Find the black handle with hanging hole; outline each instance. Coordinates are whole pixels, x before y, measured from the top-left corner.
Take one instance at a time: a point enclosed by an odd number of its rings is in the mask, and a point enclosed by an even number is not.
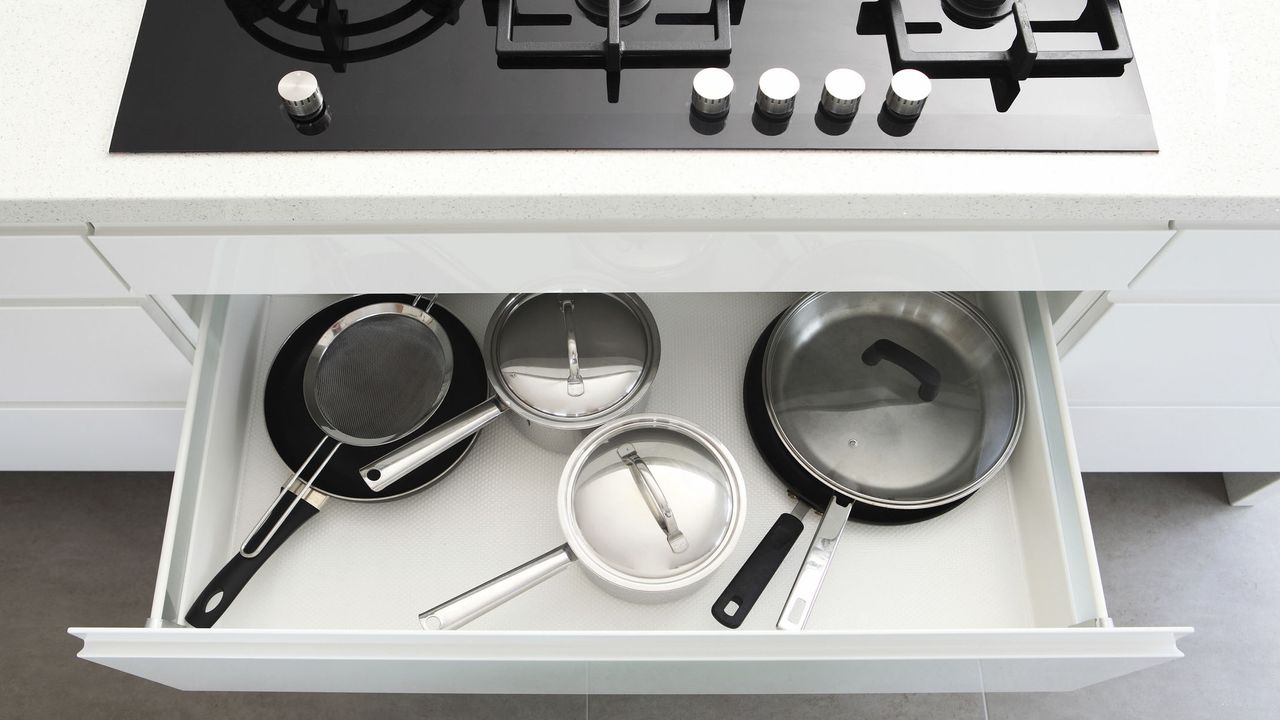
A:
[[[800,517],[793,513],[784,513],[779,517],[717,600],[712,609],[713,616],[721,624],[730,628],[738,628],[741,624],[769,583],[803,531],[804,526]]]
[[[289,505],[298,498],[292,491],[281,494],[260,526],[243,547],[255,548],[261,546],[261,550],[251,558],[238,551],[213,578],[195,600],[185,617],[186,624],[196,628],[210,628],[216,623],[260,568],[285,541],[310,518],[316,515],[319,509],[303,499],[289,512]],[[264,545],[261,540],[279,521],[283,514],[285,519],[279,528]]]

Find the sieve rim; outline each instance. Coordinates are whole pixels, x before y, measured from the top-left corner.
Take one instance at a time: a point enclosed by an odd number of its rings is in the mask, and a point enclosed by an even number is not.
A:
[[[452,383],[454,361],[452,345],[447,333],[438,321],[427,312],[412,304],[397,302],[379,302],[363,306],[348,313],[330,325],[317,341],[308,357],[302,379],[302,390],[305,406],[312,420],[324,434],[343,444],[361,447],[370,447],[390,443],[408,436],[420,428],[432,417],[444,400]],[[439,344],[442,354],[441,374],[443,378],[437,394],[429,404],[429,409],[412,425],[395,434],[372,438],[351,435],[333,427],[317,404],[317,375],[324,355],[342,333],[361,322],[380,316],[399,316],[413,319],[432,333]]]

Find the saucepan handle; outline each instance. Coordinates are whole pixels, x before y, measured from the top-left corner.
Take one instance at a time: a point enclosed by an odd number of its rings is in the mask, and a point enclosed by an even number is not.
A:
[[[498,398],[492,398],[444,423],[360,469],[359,474],[372,491],[380,491],[436,457],[451,447],[495,420],[506,410],[505,406]]]
[[[569,566],[576,559],[569,546],[565,544],[419,615],[419,620],[424,630],[439,630],[456,629],[543,582]]]
[[[802,516],[793,512],[781,514],[716,601],[712,609],[713,617],[724,626],[731,628],[739,628],[793,547],[803,530]],[[802,513],[808,508],[797,508]]]
[[[887,360],[907,371],[920,383],[918,395],[922,401],[929,402],[937,398],[941,385],[941,375],[937,368],[910,350],[891,340],[879,339],[862,353],[862,360],[866,365],[874,366],[882,360]]]
[[[833,496],[829,503],[778,620],[777,628],[781,630],[799,630],[806,626],[825,576],[830,566],[844,528],[848,521],[852,510],[852,502],[841,502],[838,497]]]

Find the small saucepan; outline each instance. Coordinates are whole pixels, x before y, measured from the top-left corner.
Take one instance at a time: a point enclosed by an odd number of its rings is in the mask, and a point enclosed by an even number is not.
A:
[[[360,474],[373,491],[381,490],[448,448],[506,413],[519,429],[541,446],[568,453],[593,429],[640,408],[659,366],[660,342],[656,323],[644,302],[635,294],[577,293],[514,294],[505,298],[489,321],[484,340],[485,366],[495,397],[362,468]]]
[[[424,630],[455,629],[530,589],[578,561],[594,581],[609,592],[635,602],[663,602],[685,595],[701,585],[730,555],[742,531],[746,507],[744,482],[737,464],[724,445],[707,432],[688,421],[665,415],[651,414],[622,417],[595,430],[572,453],[562,473],[557,496],[558,515],[566,543],[502,575],[419,615]]]
[[[793,512],[781,516],[716,602],[712,615],[725,626],[738,627],[802,532],[801,518],[810,506],[825,513],[778,621],[779,630],[805,627],[847,520],[894,525],[923,521],[956,508],[999,472],[1014,450],[1023,423],[1024,385],[1016,360],[982,311],[962,297],[946,293],[901,293],[816,293],[802,298],[766,328],[750,357],[744,382],[744,406],[752,438],[769,465],[801,500]]]

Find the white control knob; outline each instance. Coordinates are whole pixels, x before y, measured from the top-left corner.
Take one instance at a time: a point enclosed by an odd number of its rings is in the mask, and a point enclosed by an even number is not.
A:
[[[792,72],[784,68],[773,68],[764,72],[760,77],[756,100],[757,108],[766,116],[782,118],[791,115],[794,109],[796,96],[800,86],[799,78]]]
[[[301,120],[310,119],[320,114],[324,109],[324,101],[315,76],[310,72],[298,70],[284,75],[278,83],[278,93],[288,114],[292,117]]]
[[[901,118],[911,120],[919,116],[930,93],[932,84],[929,78],[922,72],[912,69],[905,69],[893,74],[886,100],[886,108],[893,114]]]
[[[712,118],[720,117],[728,113],[731,94],[734,88],[734,81],[728,72],[719,68],[705,68],[697,73],[693,79],[692,94],[692,107],[697,113]]]
[[[863,77],[856,71],[844,68],[831,71],[826,77],[821,98],[821,108],[830,115],[837,118],[848,118],[856,114],[866,86]]]

